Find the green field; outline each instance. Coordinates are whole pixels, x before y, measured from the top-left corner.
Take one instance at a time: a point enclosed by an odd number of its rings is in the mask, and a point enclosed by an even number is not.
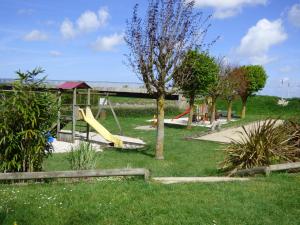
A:
[[[185,184],[165,185],[152,182],[146,183],[141,179],[123,179],[113,180],[109,179],[87,180],[72,183],[65,181],[36,184],[0,185],[0,224],[52,224],[189,224],[226,224],[230,225],[239,224],[274,224],[283,225],[300,224],[300,174],[277,173],[269,177],[257,176],[250,181],[242,182],[206,184]],[[153,116],[152,111],[131,109],[127,111],[116,109],[125,135],[140,138],[147,142],[147,146],[139,151],[108,149],[98,154],[97,163],[97,168],[143,167],[150,169],[152,176],[202,176],[221,175],[217,168],[219,163],[224,157],[223,151],[224,145],[205,141],[189,141],[184,138],[204,132],[205,128],[195,128],[190,130],[180,127],[165,127],[165,161],[157,161],[153,158],[155,143],[155,131],[146,131],[134,130],[136,126],[147,124],[146,120]],[[287,107],[276,106],[277,98],[257,96],[249,99],[247,116],[245,120],[229,124],[233,126],[269,117],[277,118],[279,115],[283,118],[296,117],[300,115],[300,99],[293,99]],[[55,154],[45,161],[44,168],[47,171],[70,169],[65,154]],[[118,129],[110,114],[103,123],[112,133],[117,133]],[[234,105],[234,110],[238,112],[241,106],[238,100]],[[167,117],[175,115],[176,111],[168,110]],[[225,103],[219,102],[219,109],[225,109]],[[119,98],[117,102],[127,100]]]

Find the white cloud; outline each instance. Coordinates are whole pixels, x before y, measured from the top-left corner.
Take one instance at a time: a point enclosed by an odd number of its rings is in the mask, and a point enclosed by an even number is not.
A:
[[[96,14],[97,13],[95,13],[91,11],[86,11],[78,18],[77,22],[78,28],[80,31],[87,32],[97,30],[100,25],[98,18]]]
[[[214,10],[214,17],[220,19],[222,19],[234,16],[241,12],[243,8],[249,6],[262,5],[266,5],[268,1],[269,0],[195,0],[196,6],[199,7],[206,7],[213,8]]]
[[[115,50],[115,47],[123,43],[124,36],[123,34],[119,34],[115,33],[115,34],[108,36],[100,37],[92,44],[92,48],[97,51],[110,51]]]
[[[49,52],[50,55],[54,57],[58,57],[62,55],[62,53],[58,51],[54,50],[53,50]]]
[[[24,40],[29,41],[43,41],[48,39],[48,36],[44,33],[38,30],[33,30],[24,36]]]
[[[76,27],[73,22],[68,19],[65,19],[63,23],[61,25],[61,32],[64,38],[72,38],[81,33],[90,32],[94,31],[106,25],[109,15],[108,9],[106,7],[100,8],[97,13],[92,11],[86,11],[80,15],[78,19],[76,21]]]
[[[76,33],[74,29],[74,25],[73,24],[69,19],[65,19],[61,25],[60,30],[61,33],[64,38],[67,39],[75,37]]]
[[[250,56],[249,58],[252,64],[259,65],[264,65],[275,61],[279,58],[273,57],[268,56],[270,55],[265,54],[263,55]]]
[[[291,24],[293,24],[295,26],[300,28],[300,3],[298,4],[296,4],[291,7],[288,13],[288,18]]]
[[[281,20],[270,21],[266,19],[262,19],[257,22],[256,26],[250,27],[247,33],[242,39],[238,48],[237,49],[237,53],[242,56],[249,58],[252,63],[259,64],[265,64],[275,60],[275,58],[270,58],[267,54],[270,48],[275,45],[281,43],[287,39],[287,35],[282,24]]]
[[[99,22],[101,25],[102,26],[106,25],[108,19],[110,15],[109,16],[108,8],[106,7],[102,7],[98,12],[98,16]]]

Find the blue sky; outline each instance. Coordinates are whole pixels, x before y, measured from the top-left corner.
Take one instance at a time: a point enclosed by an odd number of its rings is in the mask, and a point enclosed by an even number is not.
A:
[[[127,0],[54,0],[50,1],[34,0],[0,0],[0,78],[15,78],[15,71],[19,69],[24,70],[30,70],[37,66],[44,67],[48,79],[135,82],[139,80],[124,63],[127,50],[122,38],[124,32],[126,19],[130,18],[134,4],[139,2],[142,13],[145,9],[147,1]],[[263,64],[269,76],[268,84],[262,93],[283,96],[300,96],[300,0],[196,0],[196,8],[207,14],[213,14],[212,25],[206,40],[209,41],[220,35],[220,40],[211,48],[211,53],[216,56],[225,56],[231,63],[246,64]],[[280,80],[285,80],[282,85]],[[288,94],[288,85],[290,90]]]

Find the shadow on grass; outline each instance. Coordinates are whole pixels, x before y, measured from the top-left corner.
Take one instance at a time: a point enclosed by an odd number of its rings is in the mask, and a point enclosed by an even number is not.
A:
[[[187,126],[186,125],[172,124],[165,124],[165,127],[170,128],[182,130],[187,130]]]
[[[151,150],[153,150],[152,146],[148,145],[145,146],[145,147],[137,149],[120,149],[114,148],[115,151],[119,153],[134,154],[140,154],[145,155],[149,157],[154,158],[155,156],[154,152]]]

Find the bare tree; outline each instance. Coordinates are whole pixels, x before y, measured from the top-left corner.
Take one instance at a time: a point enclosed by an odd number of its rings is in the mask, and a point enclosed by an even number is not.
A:
[[[204,47],[203,41],[208,28],[207,21],[210,17],[203,17],[202,13],[195,11],[194,5],[195,1],[175,0],[150,0],[145,18],[141,18],[138,14],[138,5],[134,6],[133,15],[130,21],[127,21],[127,27],[125,36],[125,40],[131,52],[127,55],[129,64],[140,79],[144,82],[148,92],[156,96],[157,102],[157,118],[158,122],[157,133],[156,150],[155,155],[156,159],[164,159],[163,151],[164,147],[164,116],[165,96],[173,91],[173,78],[174,72],[184,57],[186,52],[191,49],[196,48],[200,49]]]

